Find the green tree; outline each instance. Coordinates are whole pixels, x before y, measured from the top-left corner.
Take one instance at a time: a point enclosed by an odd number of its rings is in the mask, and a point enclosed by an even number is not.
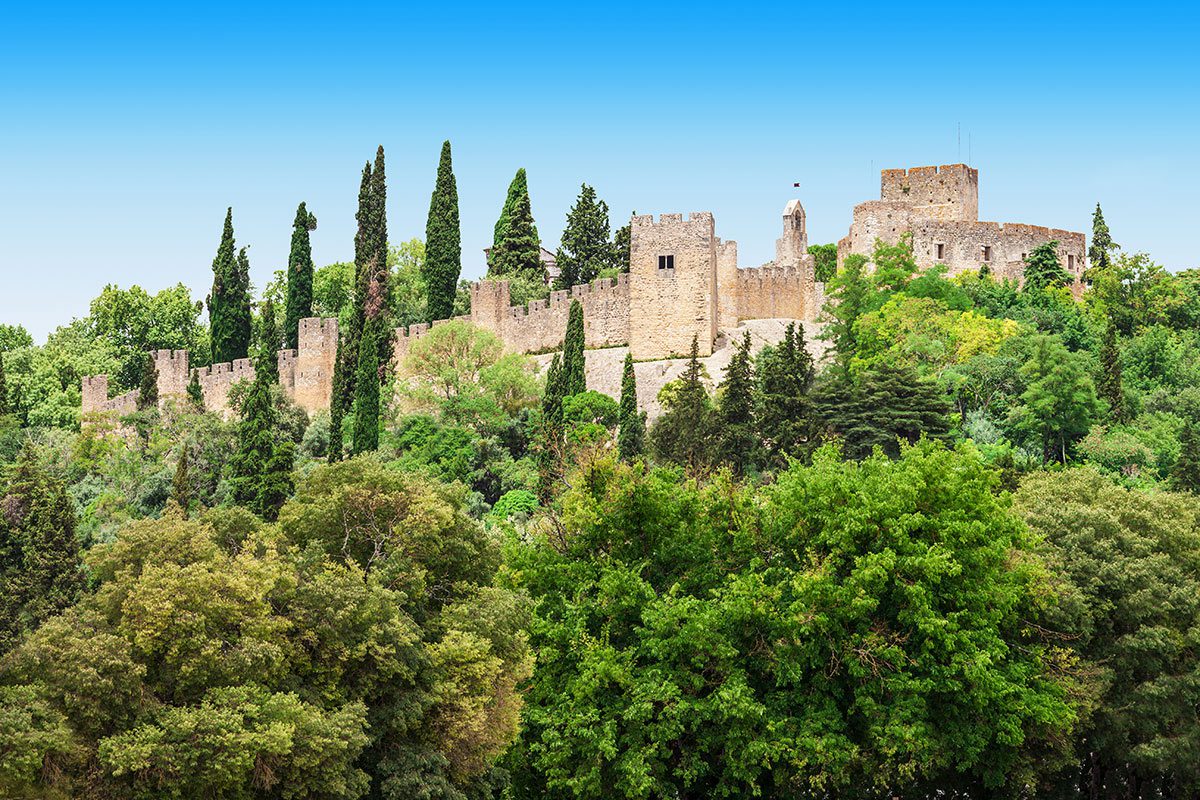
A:
[[[0,350],[0,416],[6,415],[10,414],[12,409],[9,402],[7,384],[4,368],[4,353]]]
[[[314,267],[312,259],[310,232],[317,227],[317,217],[306,209],[306,203],[300,202],[293,225],[287,276],[287,294],[284,325],[286,348],[298,348],[298,329],[300,320],[313,315],[313,293]]]
[[[1194,497],[1166,492],[1142,492],[1122,488],[1094,470],[1087,468],[1033,473],[1026,478],[1014,498],[1014,507],[1043,543],[1044,557],[1057,585],[1051,617],[1045,622],[1071,651],[1085,680],[1080,688],[1081,718],[1071,739],[1075,763],[1042,796],[1053,798],[1089,797],[1101,800],[1195,796],[1200,787],[1194,755],[1200,745],[1200,730],[1195,723],[1195,688],[1200,672],[1195,652],[1200,613],[1200,503]]]
[[[540,258],[540,245],[530,211],[527,194],[518,195],[511,217],[503,231],[503,236],[497,245],[492,249],[488,273],[488,277],[514,277],[544,284],[546,279],[545,269]]]
[[[255,355],[255,370],[262,369],[266,370],[269,380],[273,383],[278,382],[279,378],[278,367],[278,354],[282,335],[276,323],[274,304],[272,300],[268,299],[261,306],[257,327],[257,334],[258,346]]]
[[[568,394],[562,360],[560,353],[555,353],[547,370],[546,383],[542,403],[543,418],[548,425],[556,429],[560,429],[563,421],[563,401]]]
[[[248,264],[245,247],[236,253],[232,222],[232,208],[228,210],[221,239],[212,267],[214,276],[212,290],[208,298],[212,355],[213,363],[229,362],[247,357],[250,343],[251,329]]]
[[[1171,486],[1177,490],[1200,494],[1200,430],[1194,421],[1189,419],[1182,428],[1179,441],[1180,448],[1178,458],[1171,472]]]
[[[1093,217],[1093,232],[1088,254],[1090,265],[1094,269],[1105,270],[1110,266],[1110,253],[1120,247],[1112,239],[1110,232],[1098,201]]]
[[[493,248],[498,248],[506,236],[509,227],[515,215],[516,209],[522,202],[531,208],[528,189],[526,172],[524,168],[519,168],[509,186],[501,212],[494,228]],[[537,242],[541,242],[536,229],[531,220],[530,225],[532,238]]]
[[[153,295],[135,285],[125,289],[110,284],[91,302],[85,324],[92,334],[114,353],[120,363],[119,368],[110,376],[119,387],[129,389],[138,387],[141,377],[145,353],[160,349],[189,350],[195,364],[202,365],[212,356],[207,333],[199,318],[205,304],[192,300],[190,291],[182,284],[166,288]]]
[[[585,331],[582,305],[577,299],[573,299],[569,308],[569,315],[564,339],[562,365],[566,397],[586,391]]]
[[[607,204],[602,200],[597,200],[595,189],[585,184],[581,184],[581,191],[575,203],[568,213],[556,259],[560,274],[556,280],[556,289],[567,289],[574,285],[590,283],[603,271],[616,267],[614,246],[610,240],[610,224]]]
[[[636,377],[631,353],[627,352],[625,356],[619,405],[619,425],[618,444],[621,460],[630,461],[643,454],[645,447],[645,417],[638,407]]]
[[[143,357],[143,366],[137,401],[137,408],[141,410],[156,408],[159,399],[158,388],[158,374],[152,353],[146,353]]]
[[[443,142],[434,191],[431,198],[426,228],[425,259],[421,273],[426,291],[426,311],[427,321],[447,319],[452,316],[457,283],[461,272],[461,238],[457,189],[452,167],[451,145],[448,140]]]
[[[1057,254],[1058,241],[1049,241],[1033,249],[1025,259],[1024,270],[1024,290],[1028,293],[1040,292],[1045,289],[1068,285],[1072,279],[1062,267]]]
[[[742,341],[738,344],[726,370],[724,379],[718,390],[719,400],[716,415],[720,438],[719,449],[721,459],[732,466],[735,474],[742,474],[756,462],[760,443],[757,433],[754,390],[755,382],[750,345],[750,333],[746,332]]]
[[[360,341],[354,410],[355,414],[353,427],[352,452],[356,454],[375,450],[378,446],[380,418],[380,387],[378,351],[377,342],[384,319],[377,311],[369,310],[366,318],[364,331]],[[379,284],[373,284],[373,293],[380,291]],[[371,302],[379,303],[377,295]]]
[[[1129,421],[1130,415],[1122,380],[1122,362],[1118,344],[1116,326],[1110,321],[1106,328],[1100,354],[1100,374],[1096,389],[1099,397],[1107,402],[1110,419],[1116,423],[1124,423]]]
[[[934,380],[920,376],[911,366],[881,364],[854,377],[835,375],[819,387],[815,398],[819,415],[829,430],[843,439],[845,455],[857,459],[868,457],[877,446],[887,455],[897,457],[902,443],[913,444],[923,436],[932,439],[945,438],[949,431],[949,401],[944,391]]]
[[[240,422],[238,426],[237,447],[229,462],[230,480],[234,500],[264,519],[273,520],[293,489],[294,443],[290,438],[280,435],[278,413],[271,392],[273,382],[269,376],[269,370],[261,359],[255,370],[255,377],[240,404]]]
[[[1079,363],[1079,358],[1068,351],[1055,336],[1038,335],[1031,341],[1031,358],[1019,371],[1026,387],[1020,396],[1021,404],[1011,412],[1009,424],[1016,434],[1041,448],[1044,462],[1066,462],[1072,444],[1085,434],[1097,412],[1098,403],[1093,383]]]
[[[815,260],[815,280],[820,282],[829,283],[837,273],[837,244],[825,244],[823,245],[810,245],[807,251],[809,255],[813,255]]]
[[[821,450],[810,467],[793,465],[770,487],[739,486],[723,480],[705,488],[671,471],[607,460],[592,463],[563,498],[560,528],[533,533],[529,546],[510,550],[512,574],[536,604],[531,634],[539,664],[527,692],[521,739],[511,759],[515,797],[931,797],[941,788],[977,798],[1019,793],[1063,748],[1075,716],[1071,663],[1036,623],[1044,622],[1050,581],[1034,556],[1032,539],[996,491],[996,475],[971,448],[956,451],[928,442],[904,450],[897,461],[875,456],[858,465]]]
[[[73,502],[64,484],[46,469],[32,443],[27,439],[9,476],[0,507],[0,653],[5,653],[30,632],[72,604],[84,587],[84,576],[80,569],[79,546],[75,534],[76,521]]]
[[[805,344],[803,327],[789,322],[780,346],[761,350],[758,361],[758,378],[755,397],[757,426],[767,458],[767,463],[774,468],[782,468],[790,457],[798,458],[806,455],[813,442],[815,424],[813,403],[810,395],[815,375],[813,360]]]
[[[702,471],[710,467],[716,456],[715,425],[713,404],[704,382],[704,369],[698,359],[698,341],[694,336],[690,355],[683,374],[671,387],[673,391],[664,400],[665,412],[655,421],[650,431],[651,445],[657,458],[685,466],[693,471]]]
[[[192,369],[190,379],[187,388],[187,397],[189,401],[196,410],[204,410],[204,401],[203,392],[199,380],[199,370]]]
[[[329,463],[336,463],[342,459],[344,444],[343,424],[345,413],[344,393],[345,373],[347,361],[344,350],[348,345],[347,338],[344,334],[339,336],[335,358],[334,372],[331,383],[330,420],[330,439],[328,448],[327,459]]]
[[[631,247],[631,221],[616,230],[613,235],[613,257],[614,263],[619,273],[628,273],[630,269]],[[636,210],[632,213],[636,216]]]
[[[172,482],[171,499],[181,510],[186,518],[192,496],[191,484],[189,470],[189,444],[185,441],[179,449],[179,454]]]
[[[858,351],[856,324],[859,318],[872,309],[874,290],[866,269],[868,260],[860,254],[851,254],[846,258],[842,269],[829,283],[828,300],[823,310],[829,321],[821,337],[830,342],[837,361],[842,370],[848,370],[850,361]]]

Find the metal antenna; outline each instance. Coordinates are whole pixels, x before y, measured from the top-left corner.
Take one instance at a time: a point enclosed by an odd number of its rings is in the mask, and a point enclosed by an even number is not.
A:
[[[957,125],[957,155],[956,157],[959,162],[961,162],[961,121]]]

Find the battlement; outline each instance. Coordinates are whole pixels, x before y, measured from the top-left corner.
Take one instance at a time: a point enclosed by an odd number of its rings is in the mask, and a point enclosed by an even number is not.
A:
[[[978,216],[978,171],[964,164],[952,164],[939,166],[922,166],[905,169],[887,169],[881,171],[881,189],[880,196],[882,200],[898,202],[920,209],[923,215],[949,220],[976,220]]]
[[[656,222],[654,215],[634,215],[631,219],[631,229],[636,228],[677,228],[681,226],[694,228],[711,236],[715,229],[715,222],[712,212],[703,211],[701,212],[692,212],[686,217],[681,213],[666,213],[660,214]]]
[[[160,406],[170,396],[180,396],[185,393],[190,376],[189,363],[189,354],[187,350],[178,350],[160,349],[152,351],[151,355],[157,372],[157,386]]]

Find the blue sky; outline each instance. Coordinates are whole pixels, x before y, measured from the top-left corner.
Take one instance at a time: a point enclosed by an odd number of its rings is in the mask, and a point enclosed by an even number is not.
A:
[[[318,265],[351,257],[358,174],[379,143],[387,149],[391,240],[422,236],[441,140],[452,140],[463,222],[464,277],[477,277],[509,179],[526,166],[538,229],[552,249],[581,181],[594,185],[618,224],[630,214],[713,210],[721,237],[737,240],[743,267],[770,259],[786,200],[798,195],[807,210],[811,243],[845,236],[854,203],[877,197],[880,168],[969,161],[981,170],[980,217],[1090,231],[1091,210],[1100,200],[1117,241],[1175,269],[1198,266],[1200,74],[1200,11],[1181,5],[909,4],[709,4],[697,2],[475,6],[444,2],[415,8],[293,3],[276,6],[212,2],[197,7],[62,5],[6,9],[0,38],[0,321],[25,324],[36,338],[79,315],[107,282],[156,290],[182,280],[201,299],[207,292],[225,207],[232,204],[238,244],[249,244],[253,278],[260,287],[286,260],[292,218],[301,199],[319,216],[312,247]]]

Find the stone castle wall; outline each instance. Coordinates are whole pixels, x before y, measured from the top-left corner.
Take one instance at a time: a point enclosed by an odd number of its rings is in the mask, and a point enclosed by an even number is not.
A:
[[[306,318],[300,321],[299,350],[280,350],[277,355],[280,372],[280,382],[286,394],[309,413],[328,408],[332,386],[332,375],[337,346],[337,319]],[[229,414],[228,396],[233,384],[243,380],[253,381],[255,373],[253,363],[249,358],[197,368],[196,372],[206,410]],[[192,372],[189,366],[189,353],[185,350],[164,350],[151,352],[157,373],[157,383],[160,408],[170,399],[185,396]],[[109,383],[107,374],[83,377],[81,414],[101,412],[123,415],[135,412],[138,392],[134,390],[112,398],[108,397]]]
[[[633,216],[631,223],[630,289],[630,331],[637,334],[630,339],[630,350],[635,360],[657,359],[689,354],[695,336],[701,356],[712,354],[718,331],[717,278],[717,244],[713,215],[708,212],[694,212],[686,221],[681,214],[662,214],[657,223],[651,215]],[[660,268],[661,258],[673,257],[673,268]]]
[[[950,275],[976,271],[985,266],[997,277],[1022,281],[1026,256],[1038,246],[1050,241],[1058,241],[1058,254],[1063,267],[1075,278],[1075,291],[1082,290],[1082,276],[1086,266],[1086,237],[1083,233],[1019,223],[1001,223],[978,220],[978,172],[962,164],[937,167],[919,167],[906,170],[883,170],[881,181],[881,200],[864,202],[854,208],[849,234],[838,243],[839,267],[849,254],[871,256],[876,240],[895,245],[907,231],[911,233],[914,259],[922,270],[942,263]]]

